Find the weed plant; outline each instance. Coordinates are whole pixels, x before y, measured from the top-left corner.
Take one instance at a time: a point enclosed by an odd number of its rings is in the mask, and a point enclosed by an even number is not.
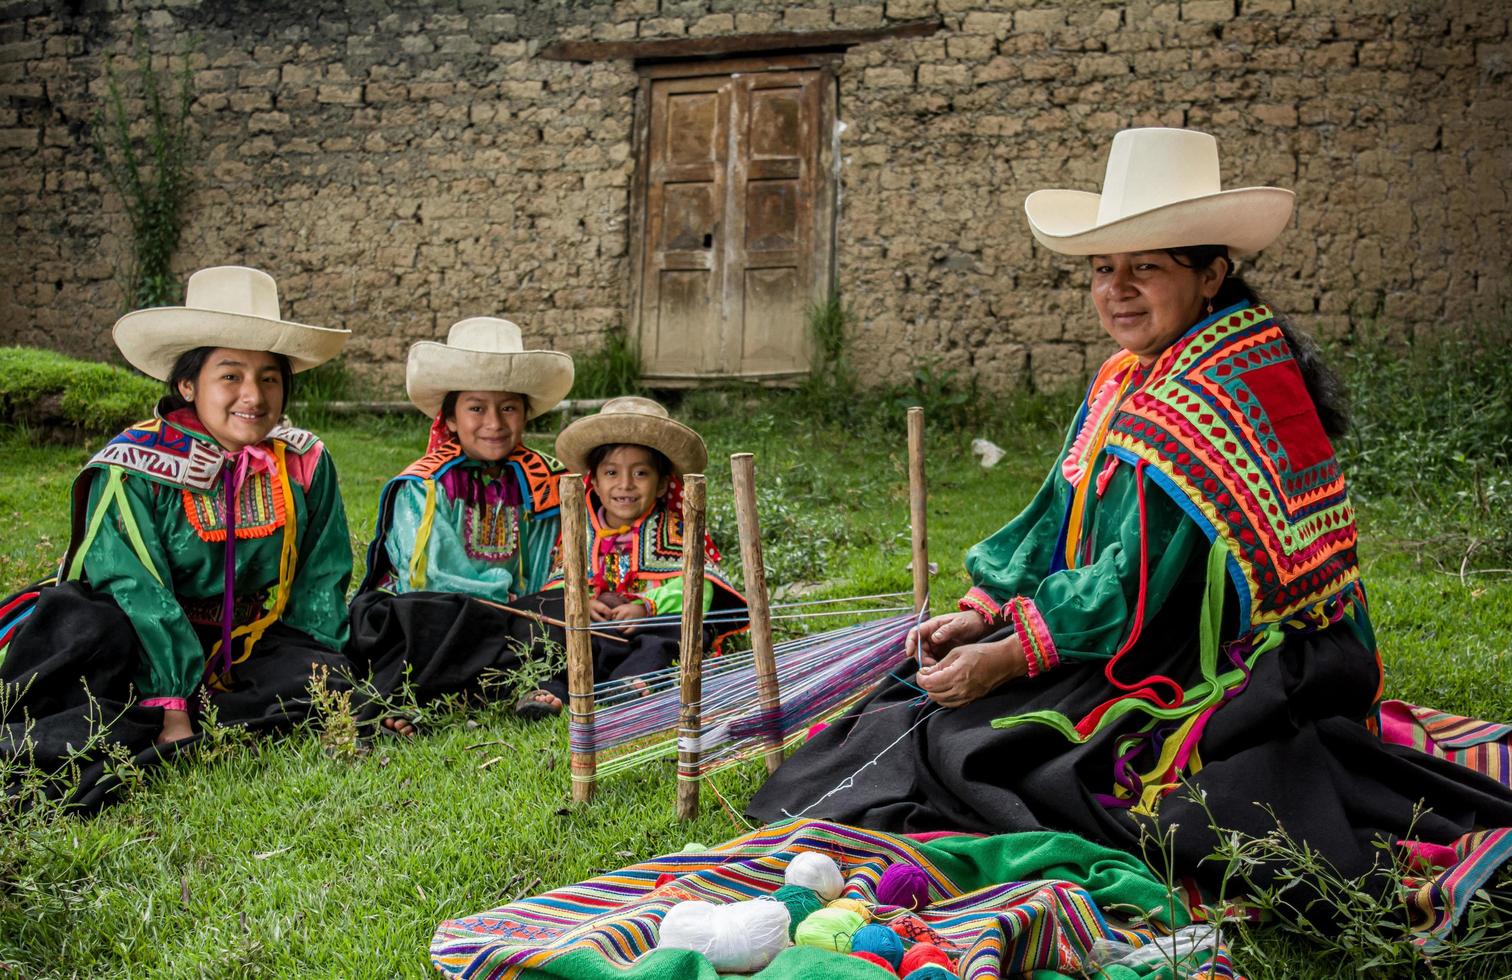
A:
[[[606,398],[640,393],[644,390],[640,382],[641,366],[639,354],[624,328],[615,328],[606,332],[600,346],[588,352],[574,356],[574,380],[572,394],[573,398],[590,399]]]
[[[187,56],[180,58],[180,68],[164,77],[153,68],[151,52],[140,34],[133,39],[132,53],[136,62],[135,91],[129,93],[107,57],[103,104],[97,112],[94,130],[96,152],[108,181],[121,199],[131,226],[132,246],[130,265],[125,269],[127,309],[172,305],[182,296],[171,266],[181,237],[186,202],[191,188],[190,165],[193,160],[194,131],[189,120],[194,88]],[[145,116],[140,127],[133,112],[138,101]]]

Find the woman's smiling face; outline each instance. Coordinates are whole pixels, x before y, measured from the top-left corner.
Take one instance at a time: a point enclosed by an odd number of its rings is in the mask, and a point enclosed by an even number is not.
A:
[[[484,391],[462,391],[457,394],[452,412],[445,420],[447,427],[456,437],[466,455],[473,460],[494,463],[504,460],[520,445],[525,428],[527,412],[525,398],[515,393]]]
[[[177,382],[180,396],[191,404],[205,430],[229,453],[263,441],[283,414],[285,393],[282,374],[276,355],[267,351],[215,348],[207,356],[196,378]]]
[[[1124,349],[1136,354],[1146,367],[1204,316],[1207,303],[1216,294],[1227,271],[1227,260],[1215,261],[1204,269],[1194,269],[1183,265],[1165,250],[1090,256],[1092,298],[1104,330]]]

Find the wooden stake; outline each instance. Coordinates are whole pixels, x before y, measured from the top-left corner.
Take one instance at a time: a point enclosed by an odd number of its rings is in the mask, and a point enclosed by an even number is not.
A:
[[[914,406],[907,409],[908,461],[912,539],[912,559],[914,606],[916,613],[923,610],[928,600],[929,578],[926,515],[926,487],[924,453],[924,416],[922,407]]]
[[[588,586],[584,551],[586,506],[582,475],[573,473],[561,477],[561,545],[564,564],[564,607],[568,671],[570,719],[574,725],[585,727],[590,740],[594,722],[593,659],[589,632]],[[593,751],[583,752],[572,750],[571,755],[572,798],[575,803],[587,803],[592,799],[596,786],[596,755]]]
[[[754,456],[748,452],[731,455],[731,467],[741,553],[750,619],[752,648],[755,660],[758,692],[763,711],[771,717],[775,727],[780,711],[780,698],[772,640],[768,592],[765,576],[754,482]],[[783,761],[781,729],[774,728],[765,758],[769,773],[774,773]]]
[[[699,803],[699,773],[700,753],[696,741],[701,733],[701,675],[703,651],[703,604],[705,509],[705,477],[701,474],[686,474],[683,478],[683,603],[680,644],[681,673],[678,769],[676,816],[682,822],[696,817]]]

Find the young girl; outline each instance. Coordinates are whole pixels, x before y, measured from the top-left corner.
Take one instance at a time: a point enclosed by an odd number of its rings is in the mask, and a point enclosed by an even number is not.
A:
[[[634,626],[632,620],[679,615],[683,609],[681,478],[685,473],[702,471],[708,459],[705,445],[696,432],[670,418],[664,407],[647,398],[623,397],[608,401],[598,414],[573,422],[557,437],[556,450],[568,470],[584,473],[588,491],[587,551],[590,582],[590,617],[597,631],[617,634],[624,642],[594,636],[595,677],[636,683],[635,676],[669,666],[679,653],[680,625],[676,620]],[[746,601],[718,569],[719,554],[706,534],[707,559],[701,602],[709,621],[704,630],[706,648],[747,626]],[[546,684],[521,713],[540,716],[559,712],[566,693],[563,675]],[[563,615],[560,567],[546,594],[517,603],[558,621]],[[533,625],[533,633],[561,644],[565,635],[561,629]]]
[[[95,736],[152,759],[152,747],[190,739],[200,710],[213,707],[216,722],[263,729],[286,728],[309,713],[312,670],[338,689],[349,664],[340,652],[346,640],[345,594],[352,567],[349,537],[334,466],[315,435],[279,424],[292,389],[292,375],[334,357],[350,333],[282,321],[275,280],[256,269],[221,267],[197,271],[187,283],[185,307],[137,310],[116,323],[113,338],[129,363],[168,385],[152,419],[126,429],[93,457],[74,485],[73,530],[58,584],[41,588],[0,656],[4,724],[0,760],[54,774]],[[87,809],[103,803],[110,788],[98,750],[87,753],[72,799]]]
[[[446,343],[418,342],[410,349],[406,383],[411,400],[432,422],[428,452],[383,487],[376,534],[369,549],[367,573],[352,606],[352,658],[383,699],[400,694],[406,685],[417,704],[452,693],[476,693],[488,677],[505,675],[520,663],[510,638],[513,616],[508,607],[519,595],[540,591],[547,580],[559,534],[558,463],[522,444],[525,422],[555,407],[572,387],[573,365],[566,353],[523,349],[519,327],[504,319],[477,316],[452,325]],[[408,720],[391,716],[382,724],[407,736],[414,731]]]

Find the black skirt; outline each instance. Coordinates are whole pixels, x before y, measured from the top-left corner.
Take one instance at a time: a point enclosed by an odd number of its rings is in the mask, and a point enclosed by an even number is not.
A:
[[[1162,800],[1156,818],[1161,828],[1173,828],[1176,866],[1209,888],[1216,886],[1214,865],[1202,863],[1218,844],[1209,823],[1259,837],[1281,826],[1350,878],[1373,872],[1381,854],[1374,841],[1409,836],[1442,844],[1478,828],[1512,826],[1512,792],[1491,778],[1409,749],[1383,744],[1364,725],[1379,680],[1374,656],[1345,625],[1296,637],[1260,657],[1245,690],[1211,716],[1199,740],[1200,769],[1188,781],[1205,796],[1207,812],[1181,787]],[[1109,687],[1101,663],[1065,663],[1036,678],[1015,680],[964,707],[940,710],[907,683],[891,681],[793,754],[752,799],[747,812],[763,822],[793,816],[820,817],[890,832],[949,830],[994,833],[1040,830],[1066,831],[1137,854],[1141,851],[1141,819],[1098,798],[1113,791],[1115,741],[1139,725],[1128,717],[1079,746],[1042,723],[993,729],[992,719],[1050,708],[1077,720],[1118,692]],[[1127,677],[1164,673],[1190,684],[1198,655],[1195,636],[1172,642],[1159,617],[1135,649]],[[1250,877],[1259,884],[1274,882],[1275,867],[1261,867]]]
[[[140,768],[193,747],[196,738],[158,748],[155,741],[163,726],[163,709],[142,707],[132,686],[144,654],[131,622],[112,599],[75,581],[42,588],[31,616],[18,629],[0,666],[4,712],[0,738],[0,756],[8,764],[7,792],[15,794],[25,780],[18,769],[30,768],[43,794],[89,813],[110,802],[121,786],[109,769],[105,747],[120,745]],[[247,659],[235,665],[225,691],[203,687],[187,704],[196,719],[207,704],[214,709],[216,723],[272,733],[288,730],[311,715],[310,685],[313,670],[328,672],[327,687],[338,691],[348,688],[349,666],[345,656],[284,623],[274,623],[263,633]],[[220,635],[220,627],[195,627],[207,653]],[[237,638],[234,653],[239,654],[244,638]]]
[[[380,700],[409,700],[422,705],[447,695],[486,696],[492,691],[513,688],[510,677],[528,662],[555,661],[557,669],[539,677],[537,685],[565,701],[568,695],[563,630],[457,593],[414,592],[397,595],[371,590],[354,598],[351,609],[351,639],[348,652],[359,675]],[[676,623],[626,632],[596,623],[594,629],[623,636],[623,643],[594,636],[592,642],[595,681],[625,678],[668,667],[678,655],[680,632]],[[554,589],[515,599],[509,606],[561,621],[564,603],[562,590]],[[707,630],[706,643],[712,643],[712,630]]]

